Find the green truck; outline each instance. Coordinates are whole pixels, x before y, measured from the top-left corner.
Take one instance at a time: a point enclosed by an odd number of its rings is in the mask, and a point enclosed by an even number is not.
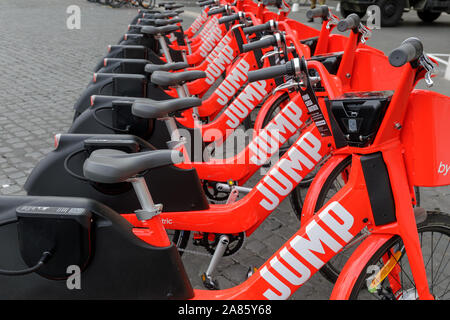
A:
[[[404,11],[416,10],[419,18],[425,22],[430,23],[437,19],[443,11],[444,12],[450,13],[450,1],[442,0],[340,0],[341,15],[346,16],[351,13],[357,13],[361,18],[365,15],[368,7],[372,5],[376,5],[380,7],[381,15],[381,26],[396,26],[401,20],[402,15]]]

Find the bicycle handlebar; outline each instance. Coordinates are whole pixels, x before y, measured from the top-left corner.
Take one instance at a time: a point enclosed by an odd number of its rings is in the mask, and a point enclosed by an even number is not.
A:
[[[263,5],[266,6],[279,6],[281,1],[279,0],[263,0]]]
[[[412,37],[407,39],[397,48],[392,51],[389,55],[389,61],[392,66],[396,67],[400,67],[409,62],[415,61],[421,57],[423,53],[423,44],[418,38]]]
[[[227,10],[227,6],[225,6],[218,8],[209,10],[207,14],[209,16],[210,16],[218,14],[225,13]]]
[[[180,9],[184,7],[184,5],[180,4],[172,4],[168,5],[165,5],[164,8],[168,10]]]
[[[159,13],[145,13],[143,16],[143,18],[152,19],[161,19],[174,17],[178,15],[178,13],[174,11],[165,11],[167,12]]]
[[[264,48],[277,45],[277,40],[275,35],[270,35],[259,40],[251,42],[242,46],[243,50],[242,49],[243,53],[251,51],[258,49]]]
[[[197,1],[196,4],[200,6],[205,6],[209,5],[216,4],[216,0],[208,0],[204,1]]]
[[[158,4],[158,7],[161,7],[169,5],[174,5],[177,3],[175,2],[171,1],[173,2],[162,2]]]
[[[237,20],[239,20],[243,14],[242,12],[238,12],[238,13],[227,16],[221,17],[218,21],[219,24],[221,24],[234,21]]]
[[[295,67],[294,60],[292,60],[283,65],[278,65],[265,68],[258,70],[248,72],[248,81],[251,82],[262,80],[271,79],[286,75],[295,75],[296,71],[295,72]]]
[[[340,32],[344,32],[348,30],[354,29],[358,27],[360,23],[360,17],[356,14],[355,13],[348,15],[346,18],[338,22],[337,28]]]
[[[278,28],[278,22],[274,20],[272,20],[260,25],[252,26],[244,28],[243,29],[244,34],[250,34],[263,31],[270,30],[274,30]]]
[[[175,18],[173,19],[168,20],[166,19],[155,19],[154,21],[155,25],[160,26],[171,25],[183,22],[184,21],[180,18]],[[151,19],[146,19],[149,20],[153,20]],[[144,20],[146,20],[145,18]]]
[[[308,19],[319,18],[327,19],[329,15],[329,10],[328,6],[324,5],[318,8],[312,9],[311,9],[306,12],[306,16]]]

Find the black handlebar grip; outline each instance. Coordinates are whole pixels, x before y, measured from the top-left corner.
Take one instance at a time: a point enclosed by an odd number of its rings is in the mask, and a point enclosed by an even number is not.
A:
[[[238,13],[234,14],[228,16],[225,16],[219,19],[218,22],[220,24],[221,24],[233,21],[240,19],[240,14]]]
[[[354,29],[358,27],[360,23],[360,17],[355,13],[348,15],[346,18],[338,22],[337,28],[340,32],[344,32],[348,30]]]
[[[268,6],[279,6],[281,1],[279,0],[263,0],[263,5]]]
[[[176,5],[176,2],[161,2],[163,3],[159,3],[158,6],[159,7],[165,7],[163,8],[167,9],[167,7],[174,5]]]
[[[160,26],[170,25],[180,23],[184,21],[180,18],[175,18],[173,19],[168,20],[166,19],[158,19],[154,20],[155,25]]]
[[[265,68],[259,70],[251,71],[248,72],[248,81],[251,82],[262,80],[278,78],[278,77],[286,75],[293,75],[295,74],[295,70],[293,65],[293,61],[290,61],[285,64],[273,66]]]
[[[397,48],[392,51],[389,55],[389,61],[392,66],[396,67],[400,67],[409,62],[415,61],[421,57],[423,53],[423,44],[418,38],[412,37],[407,39]]]
[[[176,12],[172,11],[168,11],[161,13],[149,14],[145,14],[144,18],[148,18],[159,19],[169,18],[174,17],[178,15]]]
[[[244,53],[258,49],[264,48],[276,45],[277,43],[275,36],[270,36],[266,38],[265,38],[255,41],[243,45],[243,51]]]
[[[180,4],[171,4],[169,5],[165,5],[165,8],[168,10],[180,9],[184,7],[184,5]]]
[[[207,14],[209,16],[215,15],[218,14],[225,13],[227,8],[226,7],[226,6],[222,7],[209,10]]]
[[[270,21],[266,23],[260,25],[247,27],[242,29],[245,35],[246,34],[252,34],[258,32],[269,30],[271,29],[271,23]],[[274,23],[273,21],[272,23]]]
[[[216,0],[208,0],[206,1],[197,1],[196,4],[200,6],[205,6],[213,4],[217,3],[216,2]]]
[[[329,10],[328,6],[324,5],[322,6],[317,8],[311,9],[306,12],[306,17],[309,19],[317,18],[321,18],[326,19],[329,15]]]
[[[157,5],[160,7],[162,7],[163,6],[176,4],[176,2],[162,2]]]

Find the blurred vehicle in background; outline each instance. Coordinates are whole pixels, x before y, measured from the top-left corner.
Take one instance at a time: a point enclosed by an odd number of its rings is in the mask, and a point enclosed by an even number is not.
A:
[[[340,3],[341,13],[345,18],[348,14],[357,13],[361,18],[365,15],[368,7],[372,5],[376,5],[380,7],[381,15],[381,26],[388,27],[397,25],[401,20],[402,15],[404,11],[416,10],[419,18],[425,22],[430,23],[437,19],[443,11],[444,12],[450,13],[450,1],[444,0],[341,0]]]

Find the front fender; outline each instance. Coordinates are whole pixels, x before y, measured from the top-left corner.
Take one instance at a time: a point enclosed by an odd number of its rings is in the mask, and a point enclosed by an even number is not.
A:
[[[301,219],[303,223],[303,221],[308,221],[314,214],[316,210],[317,199],[328,177],[331,173],[348,155],[335,155],[326,162],[320,169],[316,176],[313,180],[309,188],[303,204]]]
[[[256,117],[254,128],[257,133],[258,131],[263,129],[263,123],[266,116],[270,108],[276,101],[278,99],[284,94],[285,94],[285,91],[279,91],[273,95],[270,96],[263,104],[263,105],[258,113],[257,118]]]
[[[353,288],[359,276],[365,270],[370,258],[394,235],[384,234],[373,234],[363,241],[357,248],[346,263],[336,282],[330,297],[331,300],[347,300],[349,299]]]

